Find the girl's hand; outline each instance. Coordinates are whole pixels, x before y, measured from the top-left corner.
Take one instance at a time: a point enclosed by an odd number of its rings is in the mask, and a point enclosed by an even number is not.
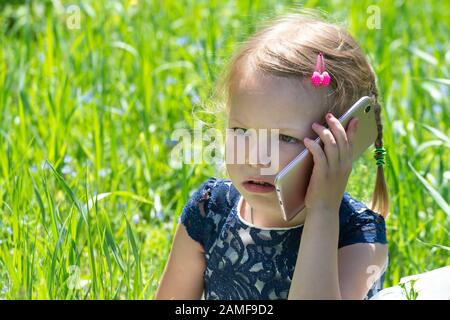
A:
[[[319,136],[324,145],[324,149],[317,143],[313,143],[314,140],[305,138],[304,143],[313,156],[314,165],[313,170],[308,187],[305,199],[305,208],[324,211],[338,212],[352,168],[352,147],[353,141],[357,127],[357,118],[353,118],[348,125],[346,132],[339,120],[330,113],[328,113],[326,118],[329,129],[315,123],[312,128]]]

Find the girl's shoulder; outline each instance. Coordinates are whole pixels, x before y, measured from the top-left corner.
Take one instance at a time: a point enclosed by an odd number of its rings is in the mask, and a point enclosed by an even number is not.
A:
[[[239,193],[232,183],[230,179],[219,178],[215,177],[209,177],[197,188],[192,192],[187,204],[205,209],[205,212],[201,211],[202,215],[206,217],[208,213],[225,213],[226,210],[232,208],[239,197]],[[204,208],[201,203],[208,204]]]
[[[378,243],[387,244],[386,233],[386,228],[385,217],[369,208],[366,204],[352,196],[347,192],[345,192],[341,203],[339,215],[340,215],[340,224],[339,247],[341,247],[356,243]]]
[[[206,250],[214,239],[214,235],[218,232],[229,214],[239,198],[239,193],[232,183],[230,179],[226,179],[214,177],[209,177],[197,188],[191,193],[187,202],[184,206],[178,221],[184,224],[188,233],[192,238],[200,243]]]

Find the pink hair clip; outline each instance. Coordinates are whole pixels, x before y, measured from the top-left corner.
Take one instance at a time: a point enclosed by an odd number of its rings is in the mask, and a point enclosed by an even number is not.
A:
[[[324,57],[322,52],[320,52],[317,57],[316,70],[311,77],[311,81],[313,85],[317,87],[321,85],[326,86],[330,85],[329,84],[331,79],[327,71],[324,71],[325,67]],[[320,70],[320,66],[322,67]]]

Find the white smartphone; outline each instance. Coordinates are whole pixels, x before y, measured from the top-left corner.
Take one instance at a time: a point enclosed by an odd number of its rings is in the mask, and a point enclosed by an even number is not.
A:
[[[282,214],[285,221],[290,221],[300,212],[305,208],[304,202],[314,163],[313,158],[308,149],[306,148],[297,156],[276,175],[274,182]],[[353,161],[359,158],[363,152],[373,144],[377,136],[377,129],[374,111],[369,97],[363,96],[344,114],[338,119],[346,131],[349,122],[354,117],[358,118],[358,126],[353,145],[353,153],[352,157]],[[323,143],[317,135],[314,141],[320,143],[321,147],[324,147]],[[322,126],[328,127],[325,121]]]

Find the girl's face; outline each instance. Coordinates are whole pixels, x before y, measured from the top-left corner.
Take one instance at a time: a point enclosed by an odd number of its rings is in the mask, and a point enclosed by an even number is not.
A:
[[[254,193],[245,189],[242,183],[252,177],[259,177],[264,180],[269,181],[273,184],[277,172],[281,170],[305,148],[302,140],[306,137],[312,137],[317,136],[311,127],[313,122],[322,122],[326,112],[326,97],[330,92],[328,87],[313,87],[308,78],[304,80],[265,75],[255,72],[244,77],[239,78],[239,82],[235,84],[230,100],[228,123],[228,128],[241,128],[245,131],[247,129],[255,129],[257,134],[259,129],[267,129],[267,135],[270,139],[270,129],[279,129],[279,135],[279,164],[275,174],[263,175],[260,168],[270,168],[270,163],[265,163],[258,157],[258,164],[249,164],[249,151],[259,153],[257,140],[246,139],[245,164],[230,163],[226,164],[229,176],[235,186],[243,197],[256,210],[263,212],[265,216],[270,215],[275,219],[281,216],[275,191],[267,193]],[[263,153],[270,157],[272,153],[269,142],[267,151]],[[227,139],[226,148],[232,148],[232,139]],[[234,146],[235,154],[237,153],[237,146]]]

